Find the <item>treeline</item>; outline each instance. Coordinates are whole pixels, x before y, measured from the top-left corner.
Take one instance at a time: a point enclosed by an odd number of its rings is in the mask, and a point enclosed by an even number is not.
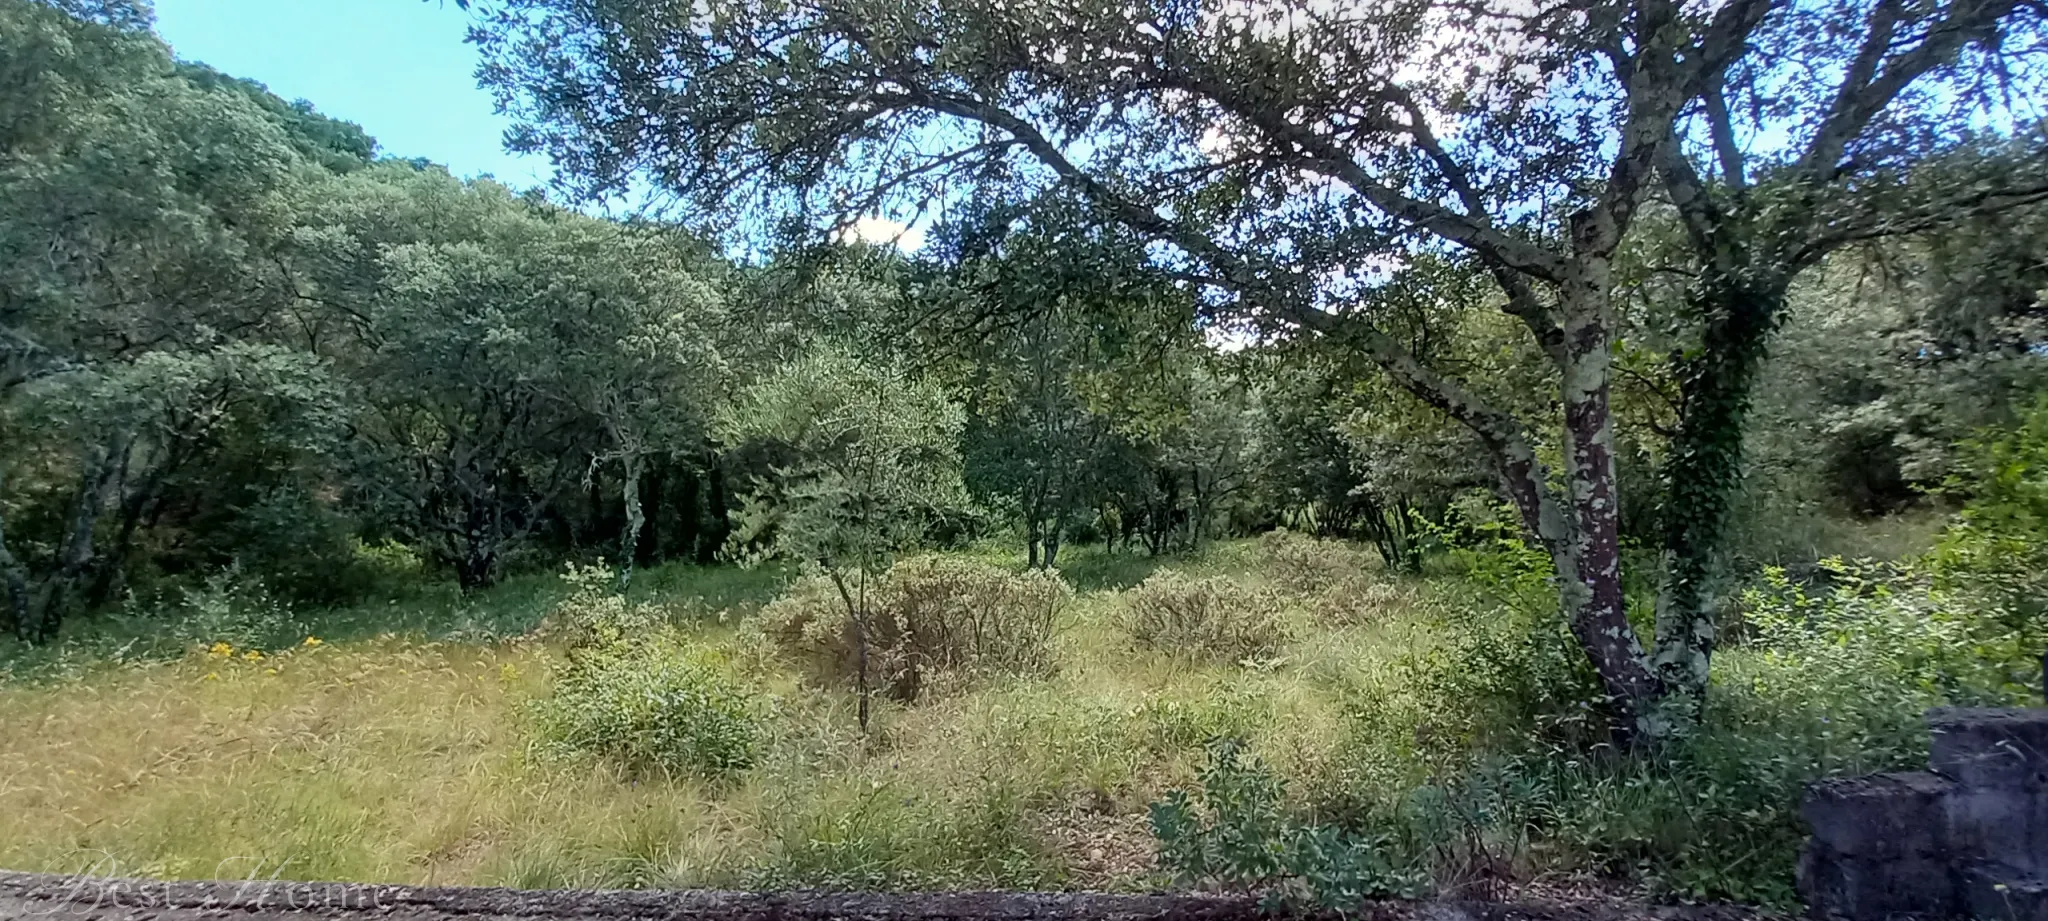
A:
[[[1497,477],[1470,432],[1414,399],[1336,338],[1265,341],[1259,328],[1213,322],[1198,290],[1147,259],[1146,242],[1057,193],[956,215],[916,254],[852,243],[788,247],[766,262],[735,262],[679,227],[596,217],[424,162],[384,157],[362,129],[170,53],[132,6],[0,0],[0,225],[0,567],[6,582],[5,628],[29,641],[52,638],[66,618],[232,569],[301,604],[359,600],[408,560],[476,589],[512,570],[596,555],[639,565],[735,552],[730,521],[749,485],[778,475],[775,444],[722,444],[713,422],[751,382],[825,345],[938,386],[964,413],[960,450],[974,507],[934,531],[943,539],[1021,538],[1038,566],[1077,541],[1158,554],[1276,525],[1372,540],[1392,565],[1419,567],[1428,541],[1497,520]],[[1953,444],[2040,392],[2048,216],[2027,210],[1842,251],[1803,281],[1759,393],[1737,549],[1774,558],[1828,549],[1798,530],[1828,514],[1882,515],[1921,501],[1951,473]],[[1447,289],[1487,298],[1478,268],[1446,260],[1424,294],[1393,305],[1387,327],[1433,364],[1457,369],[1496,403],[1535,420],[1558,411],[1542,355],[1511,317],[1444,298]],[[1668,319],[1646,307],[1629,311],[1616,341],[1619,476],[1656,477],[1682,400]],[[1675,215],[1650,209],[1623,288],[1642,305],[1670,299]],[[1659,509],[1624,507],[1624,538],[1653,544]]]

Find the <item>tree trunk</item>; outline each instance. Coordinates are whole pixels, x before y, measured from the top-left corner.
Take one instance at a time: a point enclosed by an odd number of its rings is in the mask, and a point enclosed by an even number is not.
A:
[[[1611,342],[1606,324],[1610,280],[1604,259],[1585,258],[1563,287],[1564,347],[1559,361],[1564,412],[1564,466],[1568,528],[1546,540],[1559,581],[1561,608],[1570,630],[1588,656],[1615,711],[1615,732],[1624,743],[1660,737],[1663,732],[1649,721],[1661,691],[1638,637],[1627,618],[1621,580],[1619,495],[1613,449],[1614,429],[1610,402]]]
[[[4,580],[6,595],[6,621],[1,626],[19,637],[26,638],[30,622],[30,604],[28,584],[25,569],[12,554],[6,541],[4,509],[0,509],[0,580]],[[5,464],[0,464],[0,501],[4,501]]]
[[[479,543],[471,543],[457,567],[458,583],[464,594],[488,588],[496,583],[497,555],[494,549]]]
[[[160,511],[162,487],[172,469],[182,464],[182,460],[175,452],[156,466],[146,478],[142,486],[131,495],[121,496],[127,489],[128,470],[125,462],[118,478],[114,495],[120,498],[120,517],[110,553],[99,567],[99,572],[88,594],[90,605],[101,605],[112,599],[122,587],[120,583],[133,550],[135,536],[145,520],[154,518],[152,513]]]
[[[623,476],[621,496],[624,507],[624,518],[620,539],[620,563],[619,590],[622,594],[628,589],[638,552],[641,532],[645,522],[640,496],[643,459],[638,453],[629,452],[622,458]]]
[[[467,524],[460,547],[461,556],[457,563],[458,585],[464,593],[475,592],[495,584],[499,550],[501,541],[495,509],[487,507],[485,497],[471,498],[466,516]]]
[[[129,448],[129,438],[124,434],[116,437],[111,444],[100,448],[81,476],[80,487],[72,508],[69,534],[58,557],[56,569],[45,586],[41,602],[32,609],[27,637],[40,643],[54,638],[65,615],[71,590],[89,569],[94,557],[93,546],[97,523],[118,469]]]
[[[699,561],[699,546],[703,530],[703,514],[701,491],[703,472],[694,468],[686,468],[680,472],[682,477],[681,494],[676,504],[677,531],[669,553],[694,561]]]
[[[848,610],[854,633],[856,660],[857,720],[860,729],[864,735],[869,728],[870,712],[868,637],[865,607],[865,573],[859,602],[848,589],[842,576],[835,570],[829,570],[831,578]]]
[[[718,454],[708,454],[705,475],[707,479],[706,530],[699,544],[697,558],[700,563],[707,564],[715,562],[718,554],[729,537],[731,529],[725,484],[725,472]]]
[[[633,549],[633,561],[636,566],[644,567],[655,565],[664,558],[661,539],[662,523],[668,519],[667,482],[670,464],[667,455],[656,455],[646,472],[640,493],[646,523]]]
[[[1681,368],[1682,414],[1661,475],[1664,482],[1662,568],[1656,611],[1656,635],[1652,663],[1666,692],[1666,718],[1682,724],[1696,719],[1706,696],[1716,638],[1715,582],[1719,574],[1719,550],[1742,473],[1744,428],[1756,372],[1784,305],[1785,287],[1773,284],[1752,288],[1712,273],[1702,280],[1698,306],[1708,319],[1699,353]]]

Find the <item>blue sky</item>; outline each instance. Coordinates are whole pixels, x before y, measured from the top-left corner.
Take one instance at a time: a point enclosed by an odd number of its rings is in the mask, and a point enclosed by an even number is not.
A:
[[[549,172],[545,158],[515,156],[504,152],[501,139],[509,120],[494,113],[490,95],[475,86],[476,51],[462,42],[469,18],[451,2],[412,0],[155,0],[158,32],[180,57],[203,62],[231,75],[258,80],[285,99],[308,99],[326,114],[358,123],[380,141],[382,153],[405,157],[426,157],[465,177],[486,173],[520,189],[543,181]]]

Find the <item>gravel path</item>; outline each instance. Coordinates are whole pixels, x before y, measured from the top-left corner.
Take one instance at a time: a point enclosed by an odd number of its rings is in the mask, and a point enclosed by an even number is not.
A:
[[[324,883],[256,882],[173,882],[0,872],[0,919],[67,921],[319,921],[349,919],[388,921],[603,921],[610,919],[665,919],[669,921],[1173,921],[1247,921],[1260,917],[1254,904],[1243,899],[1189,895],[975,892],[923,894],[765,893],[710,891],[529,891],[493,888],[437,888]],[[1376,902],[1358,917],[1363,921],[1753,921],[1756,915],[1734,908],[1653,908],[1621,902],[1475,902]]]

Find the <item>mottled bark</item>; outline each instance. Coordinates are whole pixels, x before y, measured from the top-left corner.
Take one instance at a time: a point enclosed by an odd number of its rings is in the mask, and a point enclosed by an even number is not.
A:
[[[641,482],[643,459],[638,452],[629,451],[622,457],[623,477],[621,492],[624,509],[624,520],[620,537],[620,565],[619,588],[622,592],[629,588],[645,521],[641,500]]]
[[[1608,263],[1605,258],[1583,256],[1562,289],[1564,351],[1559,369],[1564,415],[1564,470],[1570,525],[1566,539],[1551,544],[1560,581],[1561,605],[1570,629],[1586,652],[1618,712],[1617,728],[1633,737],[1659,735],[1658,727],[1646,723],[1662,690],[1627,615],[1621,581],[1620,512],[1613,446],[1614,428],[1610,402],[1611,348]]]
[[[1565,413],[1565,495],[1554,492],[1549,475],[1518,420],[1491,408],[1456,384],[1427,368],[1404,349],[1369,329],[1360,334],[1377,362],[1412,393],[1472,429],[1493,458],[1503,490],[1522,517],[1527,532],[1547,551],[1556,574],[1561,614],[1598,674],[1615,710],[1614,730],[1627,741],[1657,736],[1661,728],[1646,721],[1660,690],[1641,643],[1627,619],[1621,587],[1618,496],[1613,455],[1613,423],[1609,399],[1611,366],[1608,318],[1609,277],[1605,258],[1583,258],[1560,291],[1563,343],[1556,358]]]
[[[642,479],[640,494],[646,524],[633,548],[633,558],[635,565],[644,567],[653,565],[665,558],[662,537],[662,523],[670,517],[667,487],[667,480],[670,464],[666,455],[658,455],[652,459]]]
[[[676,503],[677,526],[673,546],[673,552],[693,561],[702,562],[701,549],[704,522],[706,513],[703,507],[701,486],[707,473],[698,469],[690,468],[682,471],[681,494]]]
[[[464,593],[485,589],[496,583],[497,575],[497,554],[494,547],[479,542],[471,544],[457,566],[458,585]]]
[[[726,473],[721,460],[716,454],[708,454],[704,475],[706,479],[706,515],[703,520],[707,527],[698,545],[697,556],[699,562],[707,564],[714,562],[730,536],[731,526],[725,477]]]

